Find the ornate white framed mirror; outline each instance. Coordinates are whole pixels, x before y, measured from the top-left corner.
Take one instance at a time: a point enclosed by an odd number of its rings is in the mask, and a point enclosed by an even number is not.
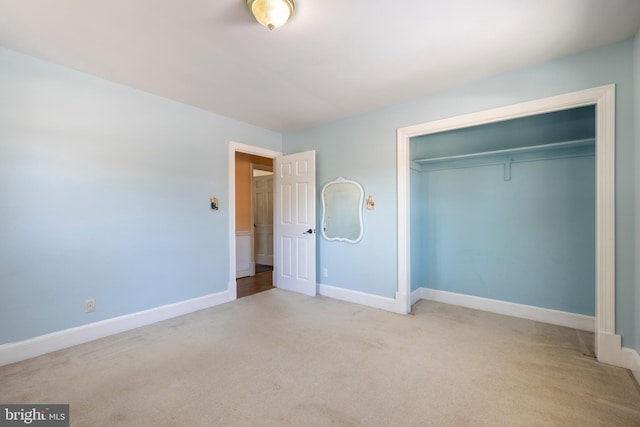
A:
[[[322,224],[322,234],[325,239],[330,240],[342,241],[350,243],[357,243],[362,239],[363,233],[363,209],[364,191],[362,186],[358,182],[340,177],[335,180],[329,182],[323,187],[322,194],[323,213]]]

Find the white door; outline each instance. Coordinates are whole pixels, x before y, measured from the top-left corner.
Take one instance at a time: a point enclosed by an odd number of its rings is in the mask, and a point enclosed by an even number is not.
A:
[[[316,296],[316,238],[315,229],[316,225],[315,212],[315,151],[309,151],[275,158],[274,179],[274,214],[275,218],[274,225],[275,255],[274,278],[276,287],[301,293],[312,296]]]
[[[273,266],[273,174],[265,175],[253,176],[253,203],[254,233],[255,263],[265,265]]]

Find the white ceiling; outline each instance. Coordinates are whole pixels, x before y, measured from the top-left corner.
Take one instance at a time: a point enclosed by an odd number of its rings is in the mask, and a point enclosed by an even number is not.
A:
[[[287,25],[271,32],[256,23],[243,0],[0,0],[0,46],[24,53],[248,123],[278,131],[299,129],[350,116],[461,84],[634,37],[640,25],[640,0],[397,0],[393,1],[339,0],[296,0],[296,13]]]

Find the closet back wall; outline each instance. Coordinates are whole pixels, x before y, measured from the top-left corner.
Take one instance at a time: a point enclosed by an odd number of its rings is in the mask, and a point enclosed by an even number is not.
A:
[[[512,154],[473,159],[466,163],[447,161],[432,165],[430,161],[420,165],[415,163],[411,174],[412,290],[422,287],[592,316],[595,315],[595,155],[588,141],[582,147],[558,150],[546,150],[530,154]],[[571,122],[577,137],[589,137],[595,127],[583,118],[588,110],[574,112]],[[491,133],[485,129],[476,133],[470,141],[480,148],[496,149],[495,138],[485,137]],[[428,138],[422,137],[421,146],[413,150],[421,159],[427,151]],[[520,129],[518,146],[529,139],[525,126],[513,126]],[[557,132],[547,138],[537,139],[537,144],[558,143]],[[506,158],[514,159],[508,175],[502,162]],[[449,154],[436,147],[435,155]],[[563,138],[576,139],[567,133]],[[453,147],[460,152],[470,150]]]
[[[432,171],[421,174],[423,212],[421,273],[424,287],[593,316],[595,296],[595,158],[591,156],[548,160],[513,164],[511,181],[504,181],[502,165]]]

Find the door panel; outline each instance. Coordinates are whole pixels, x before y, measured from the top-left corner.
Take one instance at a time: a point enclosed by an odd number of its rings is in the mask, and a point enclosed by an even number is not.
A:
[[[253,176],[254,218],[254,228],[255,264],[273,265],[273,175],[265,175],[263,176]]]
[[[277,254],[274,274],[277,287],[302,293],[308,295],[316,295],[316,279],[315,188],[315,150],[275,158],[274,183],[275,216],[274,229],[275,250]]]
[[[309,241],[304,239],[298,239],[298,251],[299,255],[298,260],[298,279],[303,280],[309,280],[310,278],[309,276],[308,263],[305,262],[309,255]]]

